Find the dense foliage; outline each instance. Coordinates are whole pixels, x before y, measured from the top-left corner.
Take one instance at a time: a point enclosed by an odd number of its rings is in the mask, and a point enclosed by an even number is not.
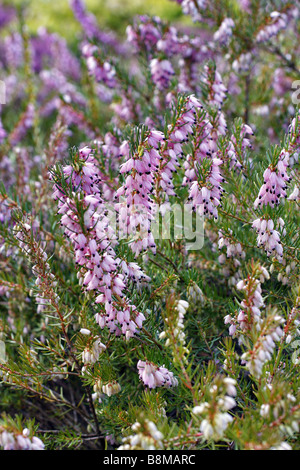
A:
[[[100,28],[95,16],[89,12],[82,0],[70,0],[70,9],[82,33],[70,46],[64,37],[41,26],[34,34],[27,30],[26,8],[0,4],[0,105],[0,223],[0,446],[4,449],[172,449],[299,450],[300,397],[299,392],[300,279],[299,192],[300,113],[299,3],[282,0],[176,0],[189,20],[171,24],[157,16],[137,15],[119,34]]]

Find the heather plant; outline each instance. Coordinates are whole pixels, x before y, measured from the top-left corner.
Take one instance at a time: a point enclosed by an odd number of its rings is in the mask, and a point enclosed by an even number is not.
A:
[[[113,449],[120,450],[299,450],[300,395],[299,390],[300,289],[299,190],[300,117],[297,88],[300,75],[299,52],[299,2],[279,1],[178,0],[184,16],[174,24],[157,16],[138,15],[123,30],[123,35],[103,30],[82,0],[70,0],[69,7],[82,31],[72,48],[64,37],[41,26],[35,34],[27,32],[26,8],[0,4],[1,111],[0,116],[0,377],[0,447],[5,450]]]

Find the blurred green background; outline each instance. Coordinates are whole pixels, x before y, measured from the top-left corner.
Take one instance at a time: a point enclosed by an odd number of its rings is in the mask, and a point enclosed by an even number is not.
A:
[[[181,7],[176,2],[168,0],[85,0],[85,4],[88,10],[96,16],[100,26],[106,29],[112,29],[120,34],[124,34],[127,24],[132,22],[132,19],[135,14],[147,14],[151,16],[157,15],[166,20],[175,21],[182,17]],[[66,39],[71,40],[81,30],[74,18],[70,7],[69,0],[10,0],[2,2],[4,3],[17,6],[26,5],[26,21],[31,32],[35,32],[39,26],[44,26],[53,32],[55,31],[63,35]]]

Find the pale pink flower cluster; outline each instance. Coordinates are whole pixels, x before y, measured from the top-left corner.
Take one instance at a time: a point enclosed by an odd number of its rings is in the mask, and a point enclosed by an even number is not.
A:
[[[290,157],[289,160],[289,166],[292,168],[299,161],[300,141],[300,115],[299,110],[295,115],[289,127],[288,136],[288,143],[287,147],[286,152],[288,152]],[[291,176],[293,176],[293,172],[291,172]]]
[[[133,25],[128,25],[126,29],[127,40],[131,47],[133,47],[135,51],[139,51],[141,47],[145,48],[150,55],[151,55],[156,45],[162,36],[161,26],[162,26],[160,18],[156,16],[156,17],[151,18],[145,15],[139,16],[139,23]]]
[[[288,345],[289,344],[291,343],[293,339],[295,339],[300,336],[300,316],[298,306],[294,306],[291,310],[288,315],[287,322],[287,327],[284,331],[285,335],[285,341]]]
[[[197,163],[201,163],[204,158],[211,157],[214,155],[217,150],[217,146],[215,140],[212,135],[213,127],[209,121],[209,117],[205,111],[204,113],[203,107],[199,100],[193,101],[193,109],[192,110],[194,118],[193,125],[193,144],[195,151],[195,155],[188,154],[183,164],[185,171],[185,175],[183,181],[183,185],[187,185],[197,180]]]
[[[282,323],[284,323],[284,319],[277,314],[273,316],[269,314],[261,328],[261,332],[253,345],[251,350],[246,351],[241,357],[242,360],[246,367],[254,377],[258,378],[261,376],[263,368],[266,362],[270,361],[276,346],[276,342],[280,341],[280,340],[283,335]]]
[[[251,68],[253,64],[253,53],[249,52],[240,54],[234,61],[233,60],[232,67],[233,71],[237,74],[242,74],[240,73],[248,72]]]
[[[217,141],[220,135],[225,135],[227,126],[225,118],[221,110],[221,106],[226,96],[226,89],[223,84],[220,74],[215,70],[209,67],[205,67],[205,75],[204,82],[206,83],[208,90],[207,100],[209,105],[217,108],[215,116],[212,118],[203,108],[200,102],[195,107],[195,112],[196,122],[194,125],[194,129],[192,142],[194,150],[191,154],[188,154],[185,163],[184,161],[185,175],[182,185],[189,185],[189,201],[191,201],[194,209],[202,216],[218,218],[218,212],[217,208],[220,204],[224,190],[221,185],[224,181],[220,168],[224,161],[218,155],[218,150]]]
[[[102,61],[99,56],[100,52],[98,47],[94,45],[87,43],[82,48],[82,53],[86,60],[87,67],[90,74],[95,77],[96,82],[102,83],[110,88],[115,88],[117,84],[116,71],[114,67],[106,60]]]
[[[115,381],[113,382],[108,382],[107,384],[103,385],[102,390],[105,395],[109,396],[109,397],[118,393],[121,391],[121,387],[120,384]]]
[[[184,14],[190,15],[195,22],[197,21],[201,21],[202,17],[200,13],[200,10],[205,8],[207,5],[207,0],[183,0],[181,6],[182,4],[182,10]]]
[[[227,45],[231,36],[232,36],[232,31],[235,26],[235,24],[232,18],[225,18],[222,22],[219,28],[214,34],[213,38],[214,40],[222,45]]]
[[[174,315],[168,317],[164,320],[166,324],[165,329],[160,333],[159,338],[162,339],[166,339],[165,346],[168,347],[172,345],[177,347],[182,346],[184,354],[188,354],[189,350],[185,345],[186,343],[186,338],[184,330],[184,317],[189,307],[189,303],[186,301],[181,299],[176,301],[174,308]],[[176,359],[176,357],[173,358]]]
[[[112,380],[104,383],[102,379],[98,378],[95,382],[93,388],[94,391],[93,396],[93,400],[94,400],[98,399],[101,403],[101,395],[106,394],[109,398],[113,395],[117,394],[121,391],[121,387],[119,383],[115,380]]]
[[[218,218],[218,211],[217,209],[221,202],[222,195],[224,191],[220,184],[224,179],[220,171],[220,166],[224,162],[218,158],[211,158],[210,169],[206,178],[206,181],[201,184],[198,181],[194,181],[190,186],[189,197],[192,200],[193,206],[200,216],[208,215],[210,217]]]
[[[37,305],[37,313],[41,313],[48,309],[51,305],[53,306],[57,305],[58,306],[60,298],[56,291],[57,281],[51,270],[48,260],[49,257],[45,250],[46,246],[45,242],[36,243],[36,242],[31,243],[31,232],[34,225],[25,222],[25,223],[15,225],[14,230],[16,239],[17,239],[19,247],[24,254],[35,264],[32,267],[32,272],[36,278],[35,283],[36,289],[31,289],[30,294],[35,297]]]
[[[290,153],[293,153],[294,151],[299,149],[300,139],[300,115],[299,110],[294,117],[289,127],[289,144],[288,149]]]
[[[279,205],[281,198],[287,198],[286,188],[287,190],[287,183],[292,181],[287,172],[287,168],[289,167],[289,152],[283,150],[280,155],[276,167],[270,166],[266,169],[263,176],[264,178],[264,182],[254,203],[254,207],[257,208],[258,206],[267,205],[269,204],[272,208]]]
[[[144,384],[146,386],[150,388],[163,387],[169,388],[174,387],[178,385],[178,380],[174,377],[173,373],[163,366],[159,366],[149,361],[143,361],[139,360],[137,365],[139,377]]]
[[[236,406],[236,402],[234,398],[236,395],[236,380],[226,377],[219,382],[214,383],[210,388],[210,400],[202,403],[194,407],[192,411],[194,416],[199,416],[202,418],[200,426],[200,430],[203,434],[204,439],[208,440],[212,439],[216,441],[222,439],[229,424],[233,421],[233,416],[227,412]]]
[[[152,79],[158,89],[162,91],[169,88],[172,78],[175,74],[173,67],[170,61],[166,59],[161,60],[157,58],[155,58],[150,61],[150,71]]]
[[[105,350],[106,350],[106,346],[102,343],[99,337],[94,337],[96,338],[93,338],[92,344],[87,344],[85,348],[82,353],[82,360],[83,364],[94,364],[98,359],[101,353]]]
[[[280,239],[280,234],[274,227],[274,223],[272,219],[260,218],[252,222],[252,227],[256,229],[257,233],[258,233],[257,242],[258,247],[263,247],[268,257],[270,256],[274,256],[281,262],[283,258],[283,248]],[[278,221],[280,227],[283,235],[285,235],[284,222],[280,217]]]
[[[204,68],[204,74],[203,81],[208,87],[209,91],[209,95],[208,99],[210,104],[219,108],[223,103],[227,96],[228,91],[226,87],[223,82],[221,75],[218,70],[212,70],[207,64]]]
[[[260,30],[256,36],[256,42],[260,43],[263,42],[269,41],[272,37],[277,35],[281,30],[285,29],[288,23],[288,18],[286,14],[281,12],[275,11],[274,11],[270,14],[269,23]]]
[[[122,439],[123,443],[117,450],[159,450],[164,448],[163,443],[163,435],[157,428],[155,424],[151,421],[146,419],[143,423],[135,422],[131,428],[134,434],[128,436]]]
[[[154,187],[156,200],[159,200],[161,207],[161,211],[166,207],[169,200],[169,196],[175,196],[173,181],[173,176],[179,166],[179,161],[183,155],[183,145],[194,132],[194,127],[197,123],[197,117],[196,113],[203,108],[199,100],[194,95],[190,95],[182,99],[174,124],[169,124],[166,139],[159,150],[160,157],[159,166],[155,175]],[[194,169],[187,167],[186,178],[188,174],[190,178],[195,178],[196,174]]]
[[[106,207],[100,195],[99,182],[99,171],[90,149],[86,147],[79,151],[78,160],[75,164],[63,167],[64,179],[73,191],[76,187],[76,194],[72,191],[70,196],[58,183],[54,183],[54,192],[53,196],[58,202],[58,212],[61,216],[61,224],[64,228],[66,236],[70,239],[75,251],[75,260],[78,267],[78,277],[84,289],[95,293],[95,303],[103,306],[105,311],[96,313],[95,318],[101,328],[107,327],[117,335],[124,334],[128,338],[134,335],[141,326],[145,318],[143,314],[137,311],[136,307],[129,302],[124,293],[126,287],[126,280],[122,270],[121,261],[116,255],[114,248],[116,244],[116,236]],[[84,212],[80,215],[78,211],[78,204]]]
[[[218,248],[221,250],[224,246],[226,249],[226,254],[227,258],[234,258],[238,257],[242,259],[246,258],[245,257],[245,252],[242,247],[241,243],[237,242],[230,238],[230,235],[232,235],[232,231],[233,230],[229,229],[229,235],[224,234],[222,230],[219,231]],[[225,260],[225,255],[222,253],[219,257],[219,262],[223,263]]]
[[[195,282],[191,280],[189,283],[187,290],[187,294],[188,302],[194,305],[204,305],[205,303],[205,298],[204,294],[202,290]]]
[[[120,230],[131,238],[130,247],[137,257],[144,250],[151,249],[155,254],[156,250],[156,244],[151,229],[151,223],[154,219],[156,208],[152,196],[154,180],[154,176],[159,164],[160,157],[159,150],[159,145],[165,138],[163,133],[153,129],[145,133],[144,141],[140,142],[137,149],[131,150],[128,143],[124,142],[122,146],[123,155],[128,159],[120,166],[120,172],[126,175],[125,183],[117,190],[115,198],[121,202],[115,203],[119,216],[119,220]]]
[[[276,401],[270,396],[273,390],[273,385],[268,383],[267,388],[268,395],[266,396],[267,402],[262,404],[260,410],[260,415],[265,418],[278,419],[282,412],[283,408],[291,406],[298,401],[292,393],[286,393],[285,397],[287,401],[282,400],[282,396],[280,393]],[[295,427],[294,431],[299,432],[299,424],[295,422]],[[272,403],[269,402],[272,401]]]
[[[261,315],[261,308],[265,307],[264,301],[262,295],[261,283],[270,278],[270,276],[267,270],[264,266],[260,266],[259,271],[258,270],[255,277],[249,276],[245,279],[241,280],[236,284],[236,288],[244,292],[244,298],[240,304],[240,308],[235,317],[229,314],[225,316],[224,323],[230,325],[229,330],[229,334],[233,336],[238,336],[239,342],[243,342],[245,333],[247,333],[254,327],[259,331],[261,327],[262,320]]]
[[[45,444],[36,436],[30,437],[29,429],[25,428],[21,433],[15,433],[5,430],[0,431],[0,446],[3,447],[3,450],[37,450],[39,451],[44,450]]]
[[[252,145],[248,136],[254,134],[250,126],[246,124],[242,124],[239,135],[237,140],[236,135],[232,135],[228,145],[227,154],[230,160],[230,166],[233,167],[242,168],[245,157],[245,153],[247,148],[252,148]]]
[[[128,262],[124,259],[123,259],[120,264],[121,267],[125,277],[128,281],[130,280],[134,283],[136,288],[140,291],[141,287],[146,285],[150,282],[151,278],[144,273],[144,272],[137,263],[133,262]]]
[[[267,385],[266,392],[264,399],[265,403],[262,404],[260,408],[260,415],[264,418],[269,421],[275,421],[279,419],[283,415],[289,418],[282,424],[281,428],[282,432],[290,436],[299,433],[300,424],[299,419],[299,414],[295,408],[297,408],[297,399],[291,392],[285,393],[276,393],[276,388],[272,384],[268,383]]]
[[[292,192],[287,199],[291,201],[299,201],[299,197],[300,193],[298,186],[295,186]]]

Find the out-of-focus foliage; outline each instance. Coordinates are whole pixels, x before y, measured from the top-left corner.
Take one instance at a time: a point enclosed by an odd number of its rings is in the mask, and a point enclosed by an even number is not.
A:
[[[167,0],[149,0],[145,1],[137,0],[87,0],[86,4],[88,9],[95,15],[100,25],[107,30],[111,29],[124,35],[125,29],[131,18],[137,14],[147,14],[151,16],[156,15],[166,19],[173,21],[183,17],[180,6]],[[30,31],[34,32],[42,25],[50,30],[61,34],[70,41],[73,42],[76,35],[80,32],[80,28],[74,19],[69,4],[69,0],[61,0],[57,2],[49,0],[11,0],[7,0],[6,4],[26,7],[27,13],[27,24]],[[189,22],[186,18],[184,21]]]

